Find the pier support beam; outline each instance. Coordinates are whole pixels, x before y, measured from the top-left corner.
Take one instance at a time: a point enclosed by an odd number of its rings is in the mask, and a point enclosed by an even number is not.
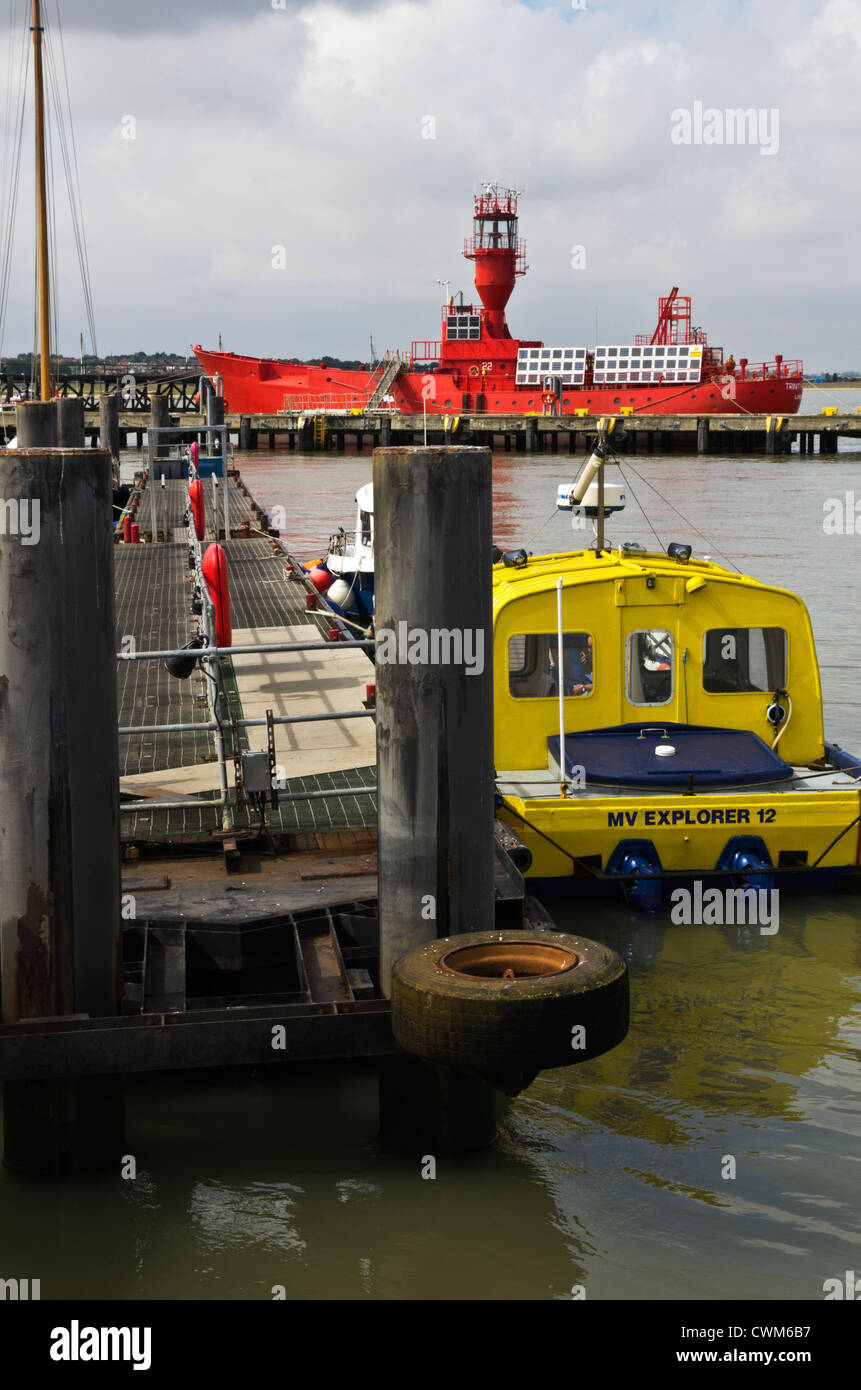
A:
[[[62,449],[77,449],[85,447],[84,414],[84,403],[81,397],[67,397],[56,399],[57,421],[57,444]]]
[[[393,962],[430,938],[493,929],[494,917],[492,717],[491,508],[491,453],[487,448],[452,447],[377,449],[374,456],[377,743],[381,988],[388,993]],[[486,1146],[494,1138],[496,1105],[492,1088],[453,1069],[405,1057],[381,1069],[381,1136],[387,1145],[417,1153],[459,1152]],[[433,632],[454,636],[454,652],[434,649]],[[422,658],[416,665],[406,659],[410,642]]]
[[[106,450],[0,450],[0,496],[17,501],[18,529],[0,534],[0,983],[0,1014],[4,1023],[75,1012],[100,1017],[117,1014],[120,923],[119,818],[111,461]],[[64,1079],[4,1084],[4,1163],[32,1175],[60,1176],[118,1162],[122,1137],[122,1091],[117,1081]]]
[[[224,422],[224,398],[211,390],[207,396],[206,420],[208,426],[222,426]],[[221,435],[210,431],[207,436],[207,452],[211,457],[221,451]]]
[[[62,396],[57,401],[57,446],[61,449],[84,449],[87,441],[83,435],[83,401],[80,396]]]
[[[697,421],[697,451],[698,455],[708,454],[710,443],[710,432],[709,421],[707,417],[699,417]]]
[[[101,395],[99,406],[99,435],[100,447],[108,451],[114,461],[118,461],[120,449],[119,414],[119,398],[117,394]]]
[[[167,396],[154,394],[151,399],[150,423],[153,429],[166,428],[169,424],[169,404]],[[169,451],[165,435],[153,437],[153,446],[149,452],[153,460],[165,457]]]
[[[52,400],[47,402],[26,402],[18,404],[15,412],[18,449],[43,448],[56,447],[58,436],[56,401]]]
[[[820,455],[833,455],[837,453],[837,433],[833,430],[820,432]]]

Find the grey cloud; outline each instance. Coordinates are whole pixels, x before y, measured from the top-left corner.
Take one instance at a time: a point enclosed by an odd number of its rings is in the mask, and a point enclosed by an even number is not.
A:
[[[61,21],[64,29],[93,30],[111,34],[153,33],[166,30],[175,33],[196,29],[216,23],[220,20],[253,19],[273,10],[271,0],[143,0],[142,4],[129,0],[59,0]],[[377,7],[384,0],[338,0],[339,6],[350,11],[370,10]],[[286,0],[286,12],[295,14],[308,7],[308,0]],[[55,20],[57,0],[42,0],[48,24]]]

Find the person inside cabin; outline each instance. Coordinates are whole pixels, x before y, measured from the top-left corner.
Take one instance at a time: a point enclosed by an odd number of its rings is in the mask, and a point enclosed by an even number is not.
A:
[[[586,633],[566,634],[563,639],[563,688],[565,696],[576,696],[591,693],[593,686],[593,670],[592,637]],[[558,657],[558,644],[552,640],[548,647],[548,669],[541,679],[538,692],[539,698],[558,695],[557,671]]]
[[[670,699],[672,691],[672,636],[668,631],[658,629],[640,633],[640,676],[642,685],[645,703],[665,703]]]

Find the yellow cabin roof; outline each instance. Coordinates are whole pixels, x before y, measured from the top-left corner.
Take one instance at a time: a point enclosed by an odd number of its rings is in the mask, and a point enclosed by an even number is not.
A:
[[[496,766],[508,768],[546,767],[548,735],[558,732],[558,695],[546,693],[553,679],[557,625],[557,580],[563,579],[563,629],[584,639],[579,657],[592,665],[590,686],[564,698],[566,732],[648,720],[752,730],[771,747],[777,730],[766,717],[774,692],[767,679],[788,691],[792,708],[776,749],[787,762],[807,763],[824,755],[819,673],[810,619],[803,601],[792,591],[766,584],[706,559],[677,560],[665,554],[621,549],[596,555],[594,549],[535,556],[519,569],[499,563],[493,567],[494,679]],[[730,667],[739,685],[715,677],[720,655],[734,653]],[[659,633],[669,634],[655,662],[647,659]],[[651,669],[638,680],[638,663],[661,669],[658,693]],[[747,665],[741,664],[735,646],[740,645]]]

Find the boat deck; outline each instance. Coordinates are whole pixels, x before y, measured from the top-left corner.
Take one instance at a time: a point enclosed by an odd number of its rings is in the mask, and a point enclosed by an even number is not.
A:
[[[695,788],[695,796],[717,795],[723,799],[735,796],[744,797],[761,793],[768,795],[853,790],[858,792],[859,779],[843,769],[820,769],[803,766],[793,768],[793,778],[786,781],[711,788],[699,785]],[[499,794],[526,800],[559,799],[560,779],[558,767],[548,768],[501,770],[496,772],[496,789]],[[689,794],[683,786],[613,785],[592,782],[584,786],[571,786],[565,799],[570,805],[580,800],[616,798],[629,800],[632,796],[675,797]]]

